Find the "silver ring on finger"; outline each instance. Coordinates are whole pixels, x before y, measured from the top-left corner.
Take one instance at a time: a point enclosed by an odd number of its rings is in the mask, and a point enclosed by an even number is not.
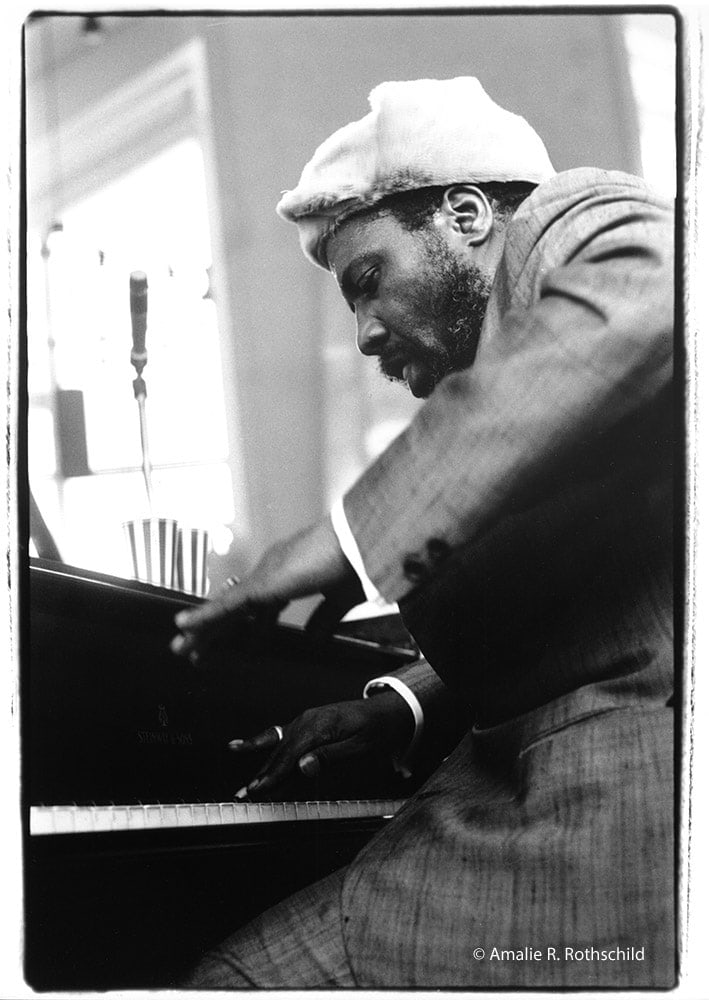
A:
[[[279,744],[283,740],[284,736],[284,731],[282,726],[278,725],[273,725],[271,728],[275,731],[278,738]]]

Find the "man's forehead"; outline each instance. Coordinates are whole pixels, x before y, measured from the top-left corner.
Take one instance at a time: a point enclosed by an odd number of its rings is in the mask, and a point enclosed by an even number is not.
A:
[[[340,224],[327,241],[327,256],[330,270],[339,278],[347,267],[358,258],[388,252],[404,246],[411,235],[387,208],[375,213],[364,213],[350,217]]]

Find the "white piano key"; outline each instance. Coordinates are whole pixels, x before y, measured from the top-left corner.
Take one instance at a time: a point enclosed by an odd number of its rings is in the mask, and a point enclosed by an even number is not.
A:
[[[54,815],[53,820],[56,833],[69,833],[74,832],[74,822],[71,807],[54,807]]]
[[[403,804],[402,800],[346,800],[340,801],[275,802],[271,803],[238,802],[118,805],[104,806],[32,806],[30,812],[30,834],[37,835],[64,834],[149,829],[277,822],[293,820],[335,820],[339,818],[375,817],[392,817]]]
[[[266,803],[264,806],[267,816],[267,821],[278,822],[284,821],[290,818],[285,802],[274,802],[272,803]]]
[[[222,804],[221,809],[221,822],[225,825],[233,824],[237,821],[236,812],[236,803],[227,802]]]
[[[179,827],[190,827],[194,825],[192,821],[191,806],[188,804],[179,804],[175,806],[176,818],[176,825]]]
[[[244,818],[245,822],[253,823],[260,821],[260,809],[258,803],[248,802],[243,804],[244,812]]]
[[[92,814],[89,810],[76,807],[74,809],[74,831],[78,833],[88,833],[93,832],[94,828]]]
[[[218,803],[208,803],[206,807],[207,821],[207,825],[218,825],[220,822],[220,811]]]
[[[126,811],[127,815],[127,828],[132,830],[145,828],[145,814],[144,809],[141,805],[129,807]]]
[[[129,806],[114,805],[110,807],[111,811],[111,828],[120,831],[129,828]]]
[[[44,807],[36,806],[31,808],[30,813],[30,835],[46,835],[54,832],[51,812]]]
[[[112,829],[112,815],[110,807],[100,807],[92,807],[94,810],[94,829],[98,832],[105,832]]]
[[[161,826],[166,828],[178,826],[177,811],[177,804],[161,804],[160,808]]]
[[[193,805],[192,810],[193,825],[198,826],[204,826],[207,822],[207,806],[203,803],[198,803]]]
[[[162,815],[161,806],[157,804],[145,804],[143,807],[145,828],[150,829],[156,829],[162,827]]]

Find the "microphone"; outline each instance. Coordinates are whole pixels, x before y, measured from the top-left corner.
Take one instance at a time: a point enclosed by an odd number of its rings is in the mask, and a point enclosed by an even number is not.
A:
[[[140,376],[147,362],[147,354],[145,343],[147,320],[147,275],[141,271],[135,271],[130,274],[130,311],[133,343],[130,360],[136,371],[138,376]]]

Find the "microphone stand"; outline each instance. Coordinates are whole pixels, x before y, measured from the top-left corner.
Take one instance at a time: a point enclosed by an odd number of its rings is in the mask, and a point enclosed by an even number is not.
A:
[[[134,396],[138,404],[142,455],[142,469],[148,499],[149,513],[152,517],[153,506],[152,487],[152,472],[149,454],[146,409],[147,388],[142,373],[147,361],[147,352],[145,346],[145,339],[147,323],[147,277],[143,272],[135,271],[130,276],[130,309],[133,343],[130,359],[137,376],[133,381]]]

